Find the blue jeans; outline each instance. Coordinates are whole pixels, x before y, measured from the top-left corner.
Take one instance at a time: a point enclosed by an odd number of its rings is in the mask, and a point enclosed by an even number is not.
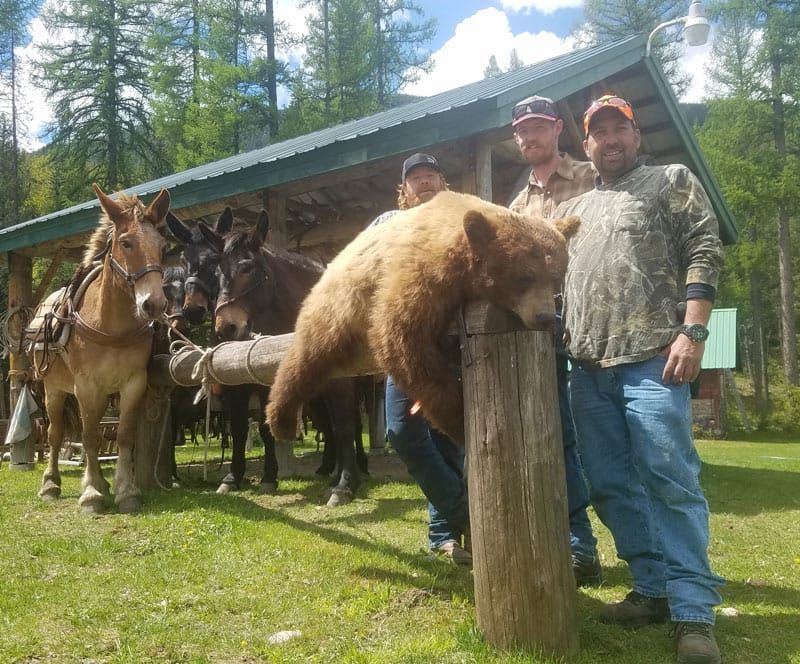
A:
[[[463,474],[464,464],[464,449],[451,441],[445,436],[432,428],[420,414],[411,415],[409,411],[413,404],[412,400],[400,390],[389,375],[387,379],[385,400],[387,435],[394,449],[406,465],[410,474],[418,484],[428,500],[429,524],[429,544],[431,549],[438,549],[445,541],[453,539],[460,542],[460,537],[469,524],[468,501]]]
[[[708,506],[699,483],[700,461],[692,439],[689,385],[665,385],[660,378],[667,359],[659,355],[647,361],[603,369],[585,369],[578,365],[573,368],[570,384],[571,401],[582,461],[590,487],[591,499],[599,517],[612,533],[619,557],[628,563],[633,577],[635,591],[649,597],[667,597],[673,620],[714,624],[713,608],[722,601],[716,589],[725,582],[711,571],[708,558]]]
[[[576,442],[576,434],[570,405],[568,387],[567,358],[561,354],[556,354],[556,371],[566,479],[571,547],[573,555],[585,561],[593,559],[596,554],[596,541],[586,509],[589,504],[589,493],[584,476]]]

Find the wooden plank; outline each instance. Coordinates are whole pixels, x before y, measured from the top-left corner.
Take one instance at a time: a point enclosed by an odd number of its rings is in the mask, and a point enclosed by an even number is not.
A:
[[[486,137],[481,136],[476,140],[475,159],[475,178],[476,192],[479,197],[490,202],[493,200],[492,180],[492,144]]]
[[[268,242],[276,247],[284,249],[288,247],[287,228],[287,204],[286,197],[278,193],[268,191],[264,193],[264,205],[268,212],[269,218],[269,231]]]
[[[468,336],[464,347],[472,362],[463,364],[463,376],[470,516],[473,550],[476,611],[478,626],[489,644],[502,649],[521,647],[567,658],[578,651],[575,609],[575,583],[572,571],[565,476],[552,342],[549,334],[530,331]]]

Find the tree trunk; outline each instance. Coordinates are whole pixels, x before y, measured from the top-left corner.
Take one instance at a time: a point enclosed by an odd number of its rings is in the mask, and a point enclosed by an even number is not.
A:
[[[778,226],[780,291],[781,343],[785,376],[790,385],[800,385],[798,374],[796,329],[794,306],[794,288],[789,213],[785,201],[781,200],[778,205]],[[781,63],[778,54],[772,54],[771,61],[772,104],[774,120],[774,140],[782,167],[785,167],[786,155],[786,140]]]
[[[270,141],[273,141],[279,130],[278,120],[277,91],[277,68],[275,42],[274,7],[274,0],[265,0],[266,32],[267,48],[268,72],[267,89],[270,107],[269,125],[270,135]]]
[[[753,318],[752,338],[750,339],[752,364],[752,376],[754,387],[754,393],[758,414],[763,416],[767,403],[766,391],[767,387],[766,366],[763,342],[762,303],[760,281],[755,272],[751,270],[750,277],[750,295]]]

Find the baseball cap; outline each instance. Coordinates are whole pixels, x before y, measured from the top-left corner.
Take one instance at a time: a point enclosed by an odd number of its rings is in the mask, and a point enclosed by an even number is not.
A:
[[[441,169],[436,158],[428,154],[422,153],[415,153],[405,160],[402,167],[402,181],[405,181],[407,174],[413,169],[418,166],[423,165],[430,167],[442,173]]]
[[[552,99],[535,95],[526,98],[517,103],[512,110],[512,128],[523,121],[532,118],[541,118],[553,121],[559,120],[559,114]]]
[[[637,124],[631,104],[621,97],[611,94],[603,96],[592,102],[585,112],[583,122],[585,135],[588,137],[590,121],[593,116],[601,109],[607,107],[611,108],[617,111],[630,121],[637,127]]]

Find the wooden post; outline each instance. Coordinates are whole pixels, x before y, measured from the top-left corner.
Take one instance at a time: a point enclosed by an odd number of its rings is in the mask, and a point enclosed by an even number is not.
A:
[[[523,647],[562,657],[576,654],[578,647],[575,612],[575,580],[572,572],[563,451],[560,428],[552,334],[544,332],[470,328],[468,323],[462,353],[469,498],[474,567],[475,600],[478,625],[489,644],[501,648]]]
[[[159,486],[170,487],[172,479],[172,447],[170,439],[170,408],[169,393],[172,389],[163,387],[155,388],[150,384],[144,402],[142,416],[138,418],[134,451],[134,475],[136,486],[142,489],[151,489]]]
[[[385,392],[373,379],[372,384],[373,393],[372,406],[368,415],[369,436],[370,452],[381,453],[385,451],[386,430],[385,407]]]
[[[493,198],[492,175],[492,143],[484,136],[480,136],[476,142],[475,156],[476,162],[475,168],[476,180],[476,192],[479,197],[487,201],[492,202]]]
[[[29,257],[11,252],[8,255],[9,274],[8,295],[8,308],[10,312],[18,307],[26,307],[32,305],[32,261]],[[29,369],[30,365],[26,356],[18,353],[18,348],[12,348],[9,359],[10,371],[10,410],[13,414],[14,407],[24,384],[24,374]],[[10,469],[19,470],[31,470],[35,469],[34,446],[31,441],[22,441],[12,445]],[[19,314],[12,317],[9,322],[9,331],[11,339],[21,339],[26,316]]]
[[[288,240],[286,222],[286,198],[278,193],[266,191],[264,195],[265,201],[265,207],[269,216],[269,243],[273,246],[284,249],[288,247]]]
[[[52,257],[50,265],[41,280],[32,299],[32,302],[38,305],[49,291],[48,290],[53,279],[56,273],[63,262],[64,250],[58,250]]]

